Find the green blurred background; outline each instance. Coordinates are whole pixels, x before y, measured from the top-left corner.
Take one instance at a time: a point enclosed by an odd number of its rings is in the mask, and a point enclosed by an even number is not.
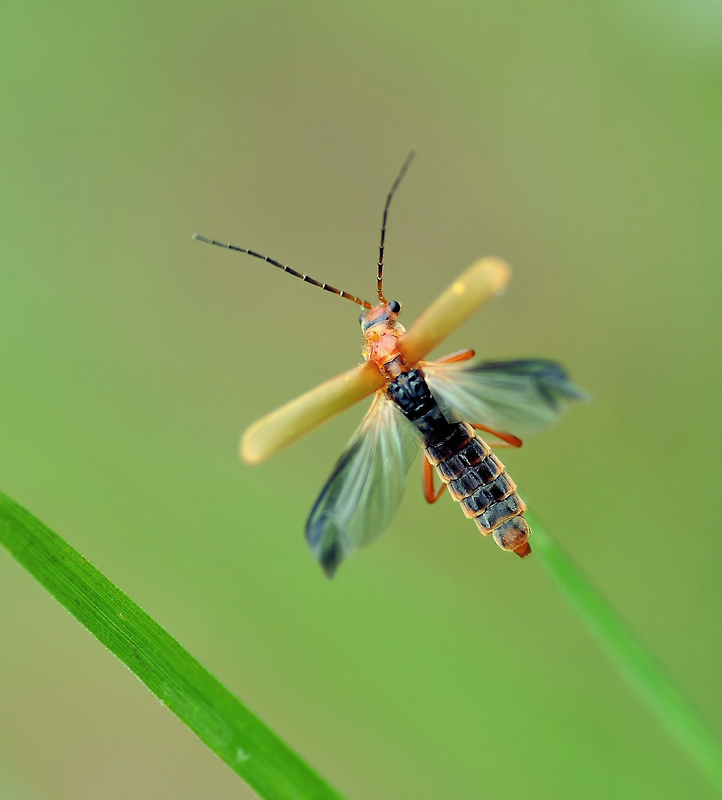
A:
[[[722,732],[719,497],[720,290],[722,286],[722,11],[712,0],[615,0],[577,4],[523,0],[335,3],[9,3],[0,12],[2,433],[0,487],[55,529],[136,600],[349,798],[712,798],[697,770],[625,684],[533,558],[521,563],[480,537],[449,500],[427,508],[415,470],[394,528],[327,581],[308,553],[302,533],[308,511],[364,408],[353,409],[263,466],[249,469],[236,459],[238,435],[256,417],[361,360],[357,309],[263,265],[191,241],[193,231],[257,249],[353,293],[371,297],[381,212],[386,192],[411,146],[420,152],[391,209],[386,294],[402,301],[408,323],[476,256],[500,254],[515,267],[511,288],[456,334],[446,350],[472,346],[484,357],[550,356],[561,360],[594,400],[571,411],[561,425],[504,458],[528,501],[718,731]],[[5,554],[0,554],[0,797],[16,800],[122,798],[248,798],[251,792]]]

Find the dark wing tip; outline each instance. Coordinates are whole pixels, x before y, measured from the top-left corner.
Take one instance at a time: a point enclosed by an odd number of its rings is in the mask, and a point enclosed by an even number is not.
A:
[[[588,401],[591,397],[572,381],[564,367],[558,362],[548,359],[526,359],[499,361],[489,361],[470,365],[469,372],[504,372],[522,377],[531,378],[536,384],[540,393],[552,408],[559,409],[559,400],[567,400]]]
[[[319,560],[319,563],[323,570],[327,578],[332,579],[335,575],[337,569],[343,559],[336,552],[337,548],[333,548],[333,550],[325,553],[322,556]]]
[[[329,579],[333,578],[338,567],[344,559],[344,553],[334,529],[322,515],[320,519],[314,519],[313,513],[305,530],[305,537],[313,555]]]

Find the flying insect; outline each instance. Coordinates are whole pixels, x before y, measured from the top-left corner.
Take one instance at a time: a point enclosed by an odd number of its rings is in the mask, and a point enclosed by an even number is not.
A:
[[[258,258],[306,282],[360,305],[364,363],[281,407],[249,427],[241,441],[241,457],[249,464],[259,463],[369,394],[375,395],[370,408],[336,464],[311,511],[304,534],[314,556],[329,578],[350,554],[378,537],[390,525],[403,494],[407,473],[420,445],[423,451],[423,492],[428,503],[437,502],[446,488],[483,535],[491,535],[498,546],[523,558],[531,553],[529,524],[524,517],[525,505],[493,448],[522,445],[516,434],[534,433],[554,422],[571,401],[585,397],[558,363],[543,359],[473,362],[474,350],[466,350],[432,362],[422,359],[478,308],[507,285],[510,268],[500,259],[487,258],[477,261],[458,278],[407,331],[398,320],[402,304],[385,298],[383,291],[384,250],[388,213],[392,198],[415,154],[412,150],[389,191],[384,208],[377,266],[377,305],[322,282],[255,251],[194,234],[199,241]],[[493,437],[494,447],[478,434],[479,429]],[[434,470],[442,482],[439,490],[434,489]]]

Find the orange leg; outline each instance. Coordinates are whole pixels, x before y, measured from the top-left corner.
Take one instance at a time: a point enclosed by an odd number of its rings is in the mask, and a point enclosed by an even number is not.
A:
[[[472,349],[454,352],[437,360],[437,363],[452,363],[465,361],[475,357],[475,351]]]
[[[447,485],[443,483],[438,491],[436,491],[434,485],[434,476],[433,467],[426,456],[424,455],[422,469],[422,483],[425,499],[430,504],[434,503],[441,497]]]
[[[521,439],[511,434],[497,431],[481,424],[471,423],[473,428],[492,434],[510,446],[517,448],[521,447],[523,443]]]

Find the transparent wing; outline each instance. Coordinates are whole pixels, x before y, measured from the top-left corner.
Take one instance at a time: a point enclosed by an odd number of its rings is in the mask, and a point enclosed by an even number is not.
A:
[[[421,365],[432,393],[444,411],[471,423],[482,423],[498,430],[519,434],[535,433],[553,423],[572,401],[586,399],[585,394],[572,383],[563,367],[553,361],[541,359],[523,359],[521,360],[474,363],[425,362]]]
[[[354,551],[379,536],[391,522],[403,494],[406,476],[417,449],[417,441],[413,425],[403,417],[384,393],[377,393],[371,406],[335,467],[312,510],[306,528],[306,538],[314,555],[328,576],[332,577],[338,565]]]

